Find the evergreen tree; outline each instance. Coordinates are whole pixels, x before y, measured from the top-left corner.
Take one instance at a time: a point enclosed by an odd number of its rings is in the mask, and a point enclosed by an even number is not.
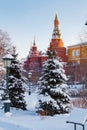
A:
[[[24,99],[25,87],[24,89],[23,82],[23,78],[22,77],[20,65],[18,60],[17,59],[17,54],[15,54],[15,47],[14,49],[14,54],[13,55],[14,59],[13,59],[11,64],[9,68],[9,76],[8,81],[9,93],[9,97],[11,101],[11,106],[14,107],[19,108],[25,110],[26,110],[26,103]]]
[[[59,59],[56,59],[55,53],[54,51],[50,51],[48,52],[49,58],[43,65],[42,74],[42,76],[40,77],[39,84],[39,102],[38,111],[43,110],[41,111],[46,111],[48,115],[52,115],[59,114],[69,113],[70,112],[71,104],[70,98],[68,94],[66,89],[67,85],[66,82],[66,78],[65,71],[64,71],[62,62],[59,61]]]

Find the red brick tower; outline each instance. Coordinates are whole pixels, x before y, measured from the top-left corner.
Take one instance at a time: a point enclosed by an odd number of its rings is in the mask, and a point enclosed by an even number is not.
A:
[[[49,48],[47,49],[50,50],[55,50],[57,54],[57,56],[61,58],[63,62],[67,62],[66,49],[64,46],[63,40],[62,40],[60,31],[59,26],[59,21],[56,13],[54,21],[54,27],[52,37]]]
[[[28,54],[26,61],[24,63],[24,69],[27,71],[25,72],[27,73],[24,75],[28,76],[26,75],[28,73],[31,72],[32,74],[31,81],[34,82],[38,81],[39,77],[40,77],[41,73],[42,66],[44,61],[48,59],[47,55],[43,55],[42,53],[38,51],[38,49],[36,45],[35,38],[32,46],[29,52],[29,56]]]
[[[36,45],[35,40],[35,38],[33,44],[33,45],[30,50],[30,57],[35,57],[39,56],[39,52]]]

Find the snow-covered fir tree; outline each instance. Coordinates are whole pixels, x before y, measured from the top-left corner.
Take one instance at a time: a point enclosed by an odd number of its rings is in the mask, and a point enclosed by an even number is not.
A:
[[[47,114],[52,116],[56,114],[60,114],[69,113],[71,108],[71,101],[66,89],[67,88],[66,79],[65,70],[64,72],[62,61],[61,63],[59,59],[56,59],[56,55],[54,54],[57,54],[53,51],[48,51],[48,53],[49,59],[43,64],[42,75],[40,78],[39,83],[39,103],[37,109],[38,107],[38,111],[45,111],[46,113]]]
[[[13,59],[11,64],[9,68],[9,76],[8,81],[9,93],[9,97],[11,101],[11,106],[14,107],[19,108],[25,110],[26,110],[26,103],[24,99],[24,95],[25,91],[23,79],[20,65],[18,60],[17,59],[17,54],[15,53],[15,49],[14,47],[14,52],[12,56],[15,58]]]

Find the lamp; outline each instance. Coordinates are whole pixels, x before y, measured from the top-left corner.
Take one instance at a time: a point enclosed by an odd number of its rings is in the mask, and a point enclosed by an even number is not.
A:
[[[8,69],[10,66],[11,62],[13,58],[14,57],[9,54],[8,54],[3,57],[3,58],[6,70],[6,94],[4,104],[4,112],[9,112],[10,110],[10,105],[9,94],[8,81],[8,76],[9,72],[8,74]]]
[[[87,21],[86,20],[85,25],[87,25]]]
[[[30,79],[32,75],[32,73],[30,72],[28,73],[29,83],[29,96],[31,94],[30,85]]]

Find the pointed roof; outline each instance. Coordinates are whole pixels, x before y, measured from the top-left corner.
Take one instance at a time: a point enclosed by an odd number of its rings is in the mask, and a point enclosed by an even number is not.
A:
[[[35,35],[34,38],[33,46],[36,46]]]
[[[59,21],[58,18],[57,13],[56,13],[54,21],[54,27],[55,27],[59,25]]]
[[[30,56],[38,56],[39,54],[39,53],[38,49],[36,45],[35,36],[34,38],[33,45],[30,50]]]
[[[55,19],[56,20],[58,20],[58,17],[56,12]]]
[[[50,44],[56,48],[59,47],[64,47],[64,44],[62,40],[60,29],[58,17],[57,13],[56,13],[54,21],[54,27],[52,35],[51,43]]]
[[[52,39],[61,39],[61,35],[59,27],[59,22],[58,18],[57,13],[56,13],[54,21],[54,28],[52,36]]]

